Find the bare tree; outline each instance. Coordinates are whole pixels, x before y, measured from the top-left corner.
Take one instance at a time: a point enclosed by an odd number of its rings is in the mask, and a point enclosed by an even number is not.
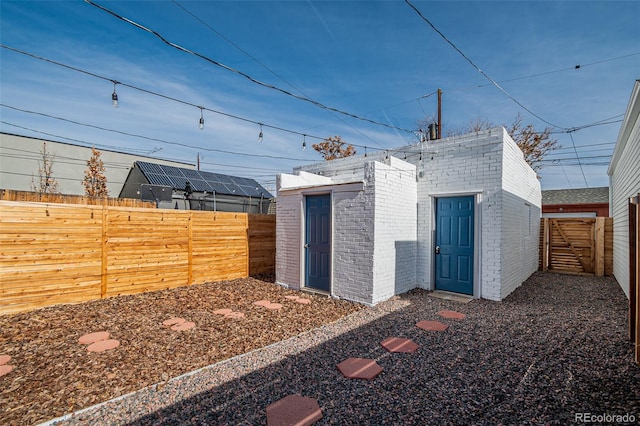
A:
[[[108,197],[107,179],[106,178],[104,164],[101,158],[101,152],[93,147],[92,149],[92,156],[87,162],[87,168],[84,173],[83,183],[85,191],[85,195],[92,197]]]
[[[38,175],[37,180],[34,176],[31,183],[32,191],[39,193],[60,194],[59,187],[57,180],[53,176],[53,168],[55,155],[47,151],[46,141],[44,142],[40,151],[40,158],[39,162]]]
[[[538,171],[543,167],[543,159],[549,152],[559,148],[558,140],[551,138],[551,128],[545,128],[541,131],[537,131],[532,124],[524,125],[522,116],[518,113],[511,125],[502,125],[523,152],[525,160],[533,170]],[[477,117],[465,125],[456,127],[448,127],[445,137],[457,136],[489,129],[497,126],[484,117]],[[432,117],[428,117],[417,124],[432,123]]]
[[[333,136],[327,138],[322,142],[312,145],[313,149],[319,152],[323,157],[327,161],[339,158],[348,157],[356,154],[356,151],[353,145],[349,145],[345,146],[346,142],[343,141],[340,136]]]
[[[532,124],[524,125],[522,116],[519,113],[511,126],[506,127],[509,134],[523,152],[525,160],[530,165],[533,170],[538,171],[544,166],[542,161],[547,154],[552,151],[559,148],[558,140],[551,138],[552,128],[546,127],[541,131],[536,131]]]

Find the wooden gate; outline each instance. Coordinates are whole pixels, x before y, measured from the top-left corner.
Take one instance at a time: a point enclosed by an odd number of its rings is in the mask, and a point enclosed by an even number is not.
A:
[[[576,274],[594,274],[600,276],[609,275],[612,268],[612,222],[611,218],[543,218],[541,225],[541,269]]]

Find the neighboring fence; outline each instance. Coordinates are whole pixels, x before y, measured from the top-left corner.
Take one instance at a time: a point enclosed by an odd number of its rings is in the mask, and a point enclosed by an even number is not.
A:
[[[0,201],[0,314],[26,311],[60,303],[72,303],[125,294],[132,294],[200,283],[245,277],[255,274],[273,273],[275,269],[275,216],[266,218],[239,213],[185,211],[78,205],[30,203]],[[269,226],[268,230],[261,230],[261,226]]]
[[[576,274],[594,274],[598,276],[613,275],[613,218],[598,217],[596,218],[541,218],[540,251],[540,269]]]
[[[75,195],[55,194],[1,189],[0,192],[0,200],[7,201],[41,202],[52,203],[75,204],[115,206],[126,207],[156,208],[155,202],[143,201],[138,199],[122,198],[96,197],[88,197]]]
[[[250,214],[248,217],[249,258],[249,268],[251,276],[262,274],[273,274],[275,270],[276,225],[276,215],[258,215]]]

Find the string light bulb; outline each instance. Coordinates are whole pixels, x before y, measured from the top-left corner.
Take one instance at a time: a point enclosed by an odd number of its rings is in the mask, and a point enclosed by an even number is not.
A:
[[[204,129],[204,122],[203,111],[203,107],[199,107],[201,112],[201,116],[199,120],[199,129],[202,130]]]
[[[116,86],[118,82],[114,80],[112,80],[112,81],[114,85],[114,89],[112,95],[112,104],[114,108],[118,108],[119,105],[118,96],[116,92]]]
[[[260,129],[258,137],[258,142],[260,142],[260,144],[263,140],[263,129],[262,131],[263,125],[260,123],[259,122]]]
[[[306,148],[306,134],[303,134],[303,138],[302,149],[305,150]]]

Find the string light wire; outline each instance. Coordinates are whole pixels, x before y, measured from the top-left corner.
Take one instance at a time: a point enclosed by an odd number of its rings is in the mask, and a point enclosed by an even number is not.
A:
[[[33,114],[74,124],[81,126],[92,128],[104,131],[123,135],[162,143],[170,145],[180,146],[195,149],[234,155],[263,158],[268,158],[306,162],[316,162],[319,160],[313,159],[315,160],[270,155],[266,154],[254,154],[210,148],[186,144],[179,142],[173,142],[161,139],[144,136],[112,129],[90,124],[80,122],[51,115],[44,113],[26,110],[0,103],[0,106],[29,114]]]
[[[269,89],[277,91],[288,96],[311,104],[319,108],[337,113],[372,124],[389,128],[408,133],[413,133],[413,131],[373,120],[363,117],[329,106],[305,96],[298,95],[274,85],[260,81],[246,73],[224,64],[197,52],[179,45],[168,40],[158,32],[142,25],[90,0],[83,0],[84,2],[93,6],[139,29],[149,33],[159,38],[162,42],[175,49],[190,54],[206,61],[218,67],[241,76],[253,83]]]
[[[193,103],[126,83],[119,81],[115,81],[121,86],[133,89],[141,92],[185,105],[200,109],[237,120],[258,125],[275,130],[300,136],[306,134],[307,137],[318,140],[323,140],[326,138],[289,129],[279,126],[263,123],[244,117],[202,106]],[[56,61],[6,45],[0,43],[0,47],[41,61],[55,65],[99,79],[110,82],[114,82],[114,80],[96,73]],[[351,143],[354,147],[367,148],[375,150],[379,148],[373,148],[365,145],[355,144]]]

